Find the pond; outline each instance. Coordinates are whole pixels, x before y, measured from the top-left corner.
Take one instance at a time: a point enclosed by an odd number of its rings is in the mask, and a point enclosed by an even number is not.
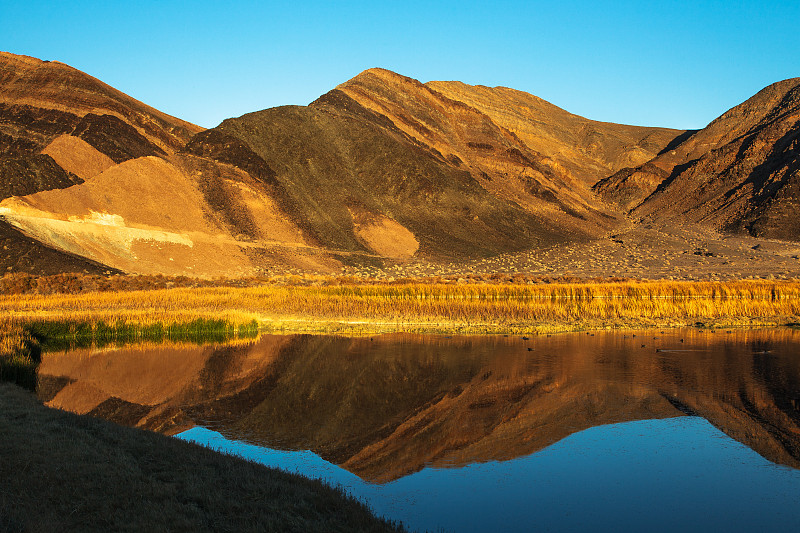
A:
[[[790,329],[712,331],[693,329],[580,333],[545,336],[442,336],[397,334],[355,338],[303,335],[269,335],[225,345],[147,345],[45,354],[39,371],[39,395],[48,405],[174,435],[340,485],[369,503],[377,513],[402,521],[411,529],[438,531],[800,530],[800,332]]]

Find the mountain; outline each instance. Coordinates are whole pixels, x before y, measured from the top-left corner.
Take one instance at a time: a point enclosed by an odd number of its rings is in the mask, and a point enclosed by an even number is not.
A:
[[[502,87],[471,86],[458,82],[422,82],[382,69],[368,69],[305,106],[278,107],[231,118],[208,131],[158,111],[65,64],[0,53],[0,239],[7,253],[0,258],[0,270],[45,273],[63,271],[118,272],[200,276],[242,276],[290,270],[337,272],[344,266],[475,264],[507,254],[533,254],[565,245],[607,241],[611,235],[639,222],[665,224],[699,223],[723,230],[784,239],[800,239],[800,224],[792,215],[797,189],[798,79],[773,84],[698,132],[596,122],[574,115],[532,95]]]
[[[0,199],[54,189],[63,189],[79,184],[120,162],[143,156],[172,154],[201,128],[158,111],[67,65],[0,52]],[[117,270],[93,260],[83,249],[70,250],[42,242],[0,220],[0,242],[5,252],[0,260],[0,269],[4,272],[23,271],[41,274],[51,274],[64,271],[80,271],[98,273]]]
[[[531,181],[542,190],[538,197],[525,193],[535,204],[535,209],[493,194],[472,172],[405,134],[390,118],[371,111],[336,89],[306,107],[284,107],[271,109],[224,121],[219,127],[196,136],[186,147],[189,152],[244,167],[256,160],[261,176],[269,178],[289,216],[303,227],[304,235],[318,246],[347,253],[385,255],[401,242],[400,257],[414,254],[431,259],[478,257],[593,236],[580,226],[585,217],[602,220],[583,207],[579,213],[560,197],[562,187]],[[241,161],[242,154],[230,150],[247,150],[246,161]]]
[[[796,216],[796,206],[800,198],[800,78],[793,78],[770,85],[745,102],[728,111],[701,130],[686,135],[681,141],[641,166],[624,169],[598,183],[594,189],[599,195],[629,211],[633,219],[666,223],[687,223],[709,225],[721,230],[746,233],[760,237],[794,240],[800,239],[800,221]]]
[[[644,161],[682,132],[670,130],[597,123],[570,114],[532,96],[497,88],[497,95],[509,93],[530,107],[509,118],[516,102],[509,97],[493,109],[475,95],[481,89],[439,82],[427,84],[381,69],[371,69],[342,84],[306,107],[279,107],[224,121],[220,126],[197,135],[187,146],[187,151],[269,176],[281,190],[282,206],[315,244],[331,249],[386,256],[393,243],[406,242],[406,254],[427,259],[446,260],[480,257],[599,237],[618,224],[616,214],[601,207],[588,187],[595,179],[587,174],[603,175],[602,165],[618,169],[619,161]],[[579,153],[567,146],[581,135],[600,139],[593,159],[591,146]],[[543,130],[536,146],[558,155],[551,157],[527,145],[525,137],[536,140],[537,125],[548,120],[551,132]]]
[[[250,234],[268,224],[274,238],[303,246],[296,229],[276,221],[274,202],[245,171],[181,153],[187,142],[203,129],[160,112],[67,65],[4,53],[0,55],[0,199],[6,199],[0,210],[0,238],[6,252],[0,263],[2,270],[49,274],[62,271],[117,272],[209,276],[254,274],[253,261],[248,257],[253,247]],[[308,269],[325,269],[318,261],[299,259],[293,264]],[[269,255],[263,263],[282,264],[281,250]]]
[[[597,238],[619,224],[618,214],[599,205],[589,186],[596,178],[626,163],[643,161],[681,132],[597,123],[577,117],[526,94],[494,88],[502,105],[489,106],[481,88],[438,82],[429,85],[380,69],[369,69],[306,106],[283,106],[230,119],[207,131],[159,112],[66,65],[4,54],[2,85],[4,161],[1,187],[4,192],[0,215],[26,235],[51,248],[125,272],[207,276],[240,276],[283,268],[332,271],[345,264],[383,264],[412,259],[437,262],[467,260]],[[590,143],[584,149],[571,146],[578,138]]]
[[[2,154],[11,155],[40,151],[61,135],[69,135],[83,139],[91,146],[117,163],[137,157],[173,153],[181,148],[190,137],[203,129],[163,113],[136,100],[92,77],[65,64],[0,52],[0,118],[2,125]],[[57,149],[53,159],[58,160]]]
[[[654,127],[643,127],[593,121],[568,112],[538,97],[518,90],[502,87],[471,86],[457,81],[433,81],[425,84],[431,91],[451,100],[462,103],[489,117],[493,123],[513,134],[530,150],[538,152],[544,158],[551,161],[551,166],[562,169],[573,181],[590,187],[599,180],[624,167],[641,164],[652,158],[684,131]]]

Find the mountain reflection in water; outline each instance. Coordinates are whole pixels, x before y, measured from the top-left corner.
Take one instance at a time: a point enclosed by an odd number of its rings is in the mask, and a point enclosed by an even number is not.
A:
[[[800,469],[800,332],[788,329],[715,331],[685,329],[664,331],[602,332],[524,338],[496,336],[451,337],[398,334],[359,338],[302,335],[284,336],[263,335],[257,342],[218,346],[150,346],[44,354],[40,370],[39,396],[51,406],[172,434],[199,424],[231,438],[275,449],[309,450],[370,482],[388,483],[428,467],[455,467],[495,460],[505,461],[531,454],[580,431],[605,424],[691,415],[701,417],[723,432],[773,462]]]

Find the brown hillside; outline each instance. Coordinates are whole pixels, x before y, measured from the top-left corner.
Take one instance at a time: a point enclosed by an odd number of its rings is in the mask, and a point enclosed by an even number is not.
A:
[[[286,218],[280,208],[259,183],[243,172],[229,166],[190,156],[172,156],[167,160],[152,156],[131,160],[112,167],[82,184],[4,200],[0,205],[0,214],[27,235],[57,249],[80,255],[126,272],[146,274],[190,275],[200,277],[252,275],[277,263],[316,270],[327,270],[338,264],[323,253],[307,246],[301,231]]]
[[[588,186],[599,176],[628,163],[645,161],[669,143],[679,131],[595,123],[570,114],[530,96],[504,89],[496,91],[500,104],[492,107],[479,89],[439,82],[427,85],[384,69],[369,69],[305,107],[287,106],[248,114],[196,135],[186,148],[189,153],[236,166],[259,180],[314,245],[334,251],[390,257],[418,257],[437,260],[475,258],[597,237],[619,224],[614,212],[602,209]],[[537,103],[541,112],[527,110],[512,121],[512,106]],[[529,147],[524,138],[537,139],[535,132],[543,121],[549,121],[536,144],[548,154]],[[567,146],[592,138],[595,145],[581,150]]]
[[[689,135],[641,167],[624,169],[597,184],[595,191],[601,196],[632,212],[633,217],[651,220],[679,220],[710,225],[718,229],[749,232],[753,235],[797,240],[800,236],[800,226],[791,215],[798,193],[798,121],[800,117],[800,77],[770,85],[745,102],[731,109],[701,130]]]
[[[431,81],[427,86],[449,98],[466,104],[489,116],[493,122],[513,133],[531,149],[547,155],[569,171],[580,182],[588,187],[622,168],[638,166],[652,159],[683,131],[664,128],[634,126],[594,121],[568,112],[540,98],[524,92],[504,87],[473,86],[454,81]]]
[[[370,69],[336,88],[366,108],[389,119],[395,127],[454,167],[469,171],[479,184],[493,195],[507,202],[512,202],[531,212],[542,213],[564,225],[578,225],[586,231],[598,233],[614,224],[608,214],[596,211],[596,202],[583,180],[594,182],[591,178],[578,177],[567,169],[560,160],[553,158],[553,150],[539,151],[530,146],[501,120],[480,108],[450,96],[462,96],[442,85],[450,93],[446,96],[431,86],[383,69]]]
[[[490,193],[471,173],[410,138],[384,116],[365,108],[339,90],[334,90],[307,107],[280,107],[229,119],[213,130],[200,134],[187,145],[187,150],[198,155],[206,155],[257,173],[295,223],[303,229],[315,245],[345,252],[376,255],[398,249],[405,255],[419,242],[418,255],[429,258],[476,257],[574,239],[585,239],[588,232],[579,227],[578,220],[562,211],[557,202],[543,202],[535,212]]]
[[[56,164],[65,170],[85,179],[92,177],[115,165],[113,160],[93,147],[83,139],[70,135],[61,135],[53,140],[41,153],[52,157]]]
[[[369,69],[305,106],[278,107],[230,119],[208,131],[163,114],[66,65],[0,53],[0,214],[10,252],[0,259],[0,269],[14,270],[32,242],[127,272],[236,277],[281,269],[332,271],[398,265],[438,272],[447,264],[496,270],[526,263],[525,271],[548,272],[559,266],[573,244],[616,248],[640,220],[702,222],[705,229],[745,231],[757,236],[800,239],[800,224],[793,215],[798,192],[798,79],[773,84],[697,133],[589,121],[523,92],[451,82],[422,83],[383,69]],[[700,246],[693,242],[675,242],[670,251],[683,254]],[[645,259],[662,273],[665,254]],[[604,275],[619,271],[619,264],[598,267]],[[35,261],[25,260],[25,271],[36,271]],[[569,272],[579,274],[587,268],[579,262]],[[676,241],[687,238],[676,224]],[[626,258],[641,259],[638,247]],[[55,264],[70,265],[71,255]]]
[[[0,217],[0,274],[23,272],[32,274],[49,275],[67,271],[99,274],[115,270],[79,255],[64,252],[45,245],[33,238],[27,236]],[[45,189],[69,187],[83,182],[81,178],[59,166],[51,156],[46,154],[35,154],[16,157],[0,157],[0,200],[16,195],[27,195]]]
[[[19,127],[22,139],[29,136],[33,142],[57,133],[71,133],[70,126],[79,128],[79,136],[91,131],[97,137],[108,137],[116,129],[125,134],[131,134],[119,122],[129,125],[150,144],[157,149],[168,153],[180,148],[192,135],[202,130],[202,128],[158,111],[80,71],[57,61],[44,61],[30,57],[0,52],[0,122],[2,131],[16,123]]]
[[[181,147],[191,135],[198,132],[201,128],[162,113],[67,65],[0,52],[0,198],[32,194],[41,191],[70,187],[107,169],[116,162],[146,155],[164,155]],[[53,249],[22,234],[4,221],[0,221],[0,228],[5,253],[0,256],[0,271],[22,271],[47,274],[69,270],[99,272],[110,270],[107,266],[76,257],[62,248]],[[88,257],[93,255],[78,248],[75,253]]]
[[[633,216],[650,220],[681,220],[709,225],[724,230],[749,233],[753,236],[793,240],[800,240],[800,221],[797,217],[797,206],[800,201],[800,77],[771,85],[743,104],[733,109],[687,140],[678,152],[690,159],[675,166],[671,173],[650,197],[633,211]],[[703,146],[712,147],[703,153]]]

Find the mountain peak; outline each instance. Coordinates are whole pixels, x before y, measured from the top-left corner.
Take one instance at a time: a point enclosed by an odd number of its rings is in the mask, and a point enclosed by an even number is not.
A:
[[[361,72],[341,85],[345,85],[366,79],[375,78],[382,80],[398,82],[414,82],[419,83],[418,81],[388,69],[380,67],[372,67]]]

